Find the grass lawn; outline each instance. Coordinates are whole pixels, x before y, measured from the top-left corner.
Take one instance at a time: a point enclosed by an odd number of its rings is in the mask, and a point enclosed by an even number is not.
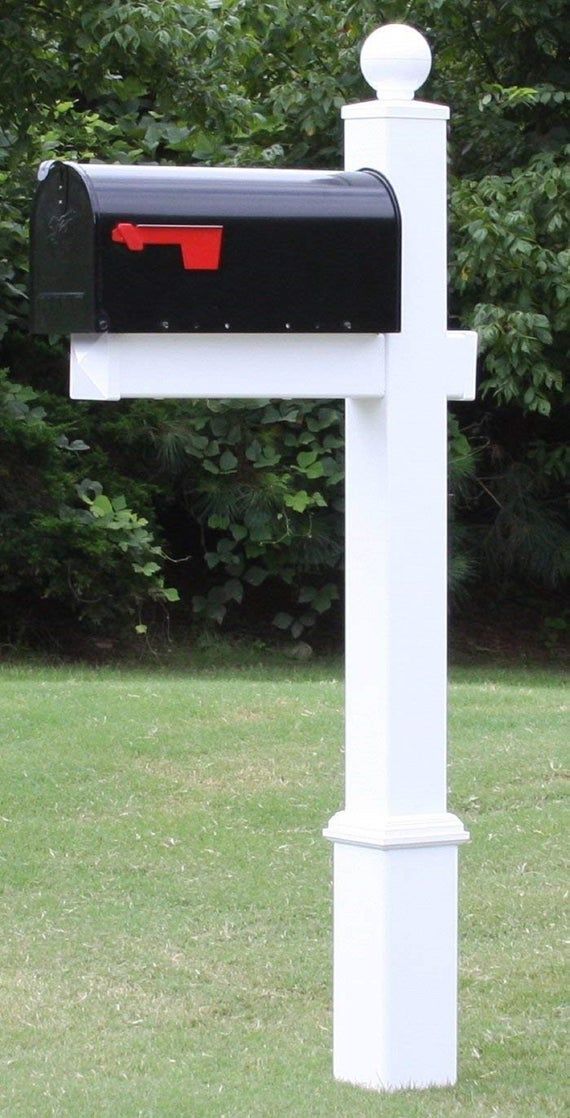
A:
[[[562,866],[562,753],[565,741],[562,675],[534,669],[464,668],[453,671],[450,695],[451,735],[450,806],[468,825],[474,841],[461,850],[461,1081],[456,1088],[383,1096],[334,1083],[331,1076],[331,922],[330,849],[320,830],[342,801],[342,674],[339,662],[299,664],[268,657],[263,665],[236,655],[233,663],[198,662],[176,668],[6,666],[0,674],[1,774],[0,1115],[93,1118],[332,1118],[448,1118],[534,1118],[564,1114],[560,924],[565,883]]]

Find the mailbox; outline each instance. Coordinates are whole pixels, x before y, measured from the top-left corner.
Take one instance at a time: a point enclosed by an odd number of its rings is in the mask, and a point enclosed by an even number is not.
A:
[[[368,170],[349,172],[80,164],[55,162],[42,165],[32,220],[31,255],[31,329],[37,333],[151,332],[345,332],[386,333],[400,330],[400,217],[393,189],[380,173]]]

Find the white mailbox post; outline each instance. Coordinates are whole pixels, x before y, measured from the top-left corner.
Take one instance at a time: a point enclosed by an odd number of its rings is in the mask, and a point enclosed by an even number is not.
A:
[[[371,34],[362,51],[362,70],[378,99],[344,107],[346,170],[372,169],[385,175],[398,198],[402,225],[401,332],[392,334],[105,333],[71,336],[71,396],[78,399],[107,400],[128,397],[342,397],[346,398],[346,804],[324,830],[334,847],[334,1072],[338,1079],[380,1090],[454,1083],[456,1076],[457,957],[457,848],[469,835],[446,807],[446,444],[446,401],[474,398],[477,336],[469,332],[447,332],[446,229],[446,107],[414,100],[414,93],[430,73],[431,55],[424,37],[404,25],[388,25]]]
[[[456,1082],[457,953],[457,847],[469,838],[460,821],[446,810],[447,562],[446,401],[475,396],[476,334],[447,331],[446,106],[413,101],[414,93],[430,72],[431,55],[425,39],[411,28],[393,24],[375,31],[364,44],[361,61],[364,76],[377,91],[378,100],[344,107],[346,169],[369,166],[383,171],[395,190],[402,213],[402,333],[386,335],[385,390],[382,399],[346,399],[346,808],[331,819],[325,834],[334,844],[334,1068],[337,1078],[383,1090]]]

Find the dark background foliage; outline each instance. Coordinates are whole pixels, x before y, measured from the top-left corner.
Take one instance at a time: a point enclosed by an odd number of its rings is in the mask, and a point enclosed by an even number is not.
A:
[[[366,34],[381,23],[406,20],[425,32],[434,49],[434,69],[422,95],[452,105],[450,160],[450,323],[479,330],[480,388],[477,403],[452,407],[449,432],[452,596],[465,619],[500,613],[505,603],[543,619],[545,638],[554,643],[569,621],[558,594],[569,567],[568,534],[564,519],[569,465],[565,428],[568,399],[564,374],[568,342],[568,133],[566,125],[568,21],[563,0],[531,6],[521,0],[401,0],[315,3],[308,10],[290,0],[197,0],[4,2],[0,22],[0,181],[1,364],[7,369],[0,384],[2,497],[0,504],[0,632],[4,641],[69,643],[79,634],[109,637],[163,623],[167,604],[182,596],[170,613],[180,627],[206,620],[265,633],[270,623],[294,638],[336,633],[342,589],[343,416],[340,401],[125,402],[104,406],[68,401],[64,340],[31,338],[26,325],[27,224],[37,165],[44,159],[336,167],[342,163],[339,106],[371,95],[358,70],[358,48]]]

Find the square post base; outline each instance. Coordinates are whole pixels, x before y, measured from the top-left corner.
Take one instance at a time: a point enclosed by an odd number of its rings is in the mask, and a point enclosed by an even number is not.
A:
[[[368,1088],[385,1091],[455,1084],[457,1072],[457,843],[468,838],[466,833],[452,843],[382,849],[369,844],[335,839],[330,831],[325,833],[334,841],[334,1074],[337,1079]]]

